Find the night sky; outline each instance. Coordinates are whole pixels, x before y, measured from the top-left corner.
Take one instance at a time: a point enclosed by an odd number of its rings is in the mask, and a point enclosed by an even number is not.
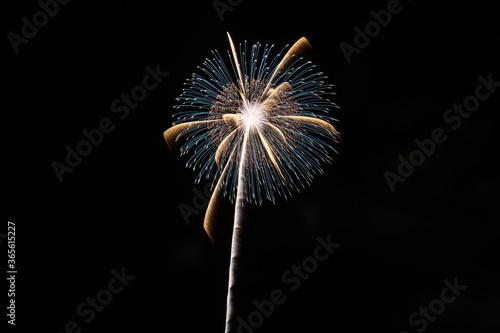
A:
[[[206,203],[204,182],[195,185],[196,172],[185,168],[188,157],[168,149],[162,133],[173,124],[176,101],[186,80],[215,49],[224,54],[228,48],[227,30],[235,42],[274,44],[278,50],[306,36],[313,48],[307,56],[334,86],[336,108],[330,111],[344,142],[334,146],[338,152],[310,186],[288,200],[247,207],[237,294],[238,332],[500,332],[500,295],[498,265],[499,210],[498,205],[497,118],[500,94],[499,2],[404,0],[399,1],[273,2],[244,0],[192,1],[20,1],[8,0],[0,4],[2,105],[2,218],[0,234],[7,233],[7,221],[16,223],[16,328],[12,331],[73,332],[224,332],[233,204],[224,199],[218,212],[218,240],[212,244],[202,227]],[[0,239],[3,259],[2,272],[6,272],[7,239]],[[2,307],[6,313],[8,284],[4,283]],[[3,313],[2,324],[12,329]],[[134,93],[141,101],[127,100]],[[79,149],[87,156],[73,155]]]

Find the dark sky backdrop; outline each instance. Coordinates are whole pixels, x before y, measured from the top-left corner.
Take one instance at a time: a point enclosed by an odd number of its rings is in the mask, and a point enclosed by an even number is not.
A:
[[[337,109],[332,111],[343,139],[332,165],[327,165],[311,187],[289,200],[247,209],[244,257],[241,262],[238,311],[245,319],[255,308],[252,302],[266,300],[273,289],[281,289],[287,298],[254,332],[417,332],[423,325],[410,326],[409,315],[441,297],[445,279],[469,286],[433,322],[429,322],[425,332],[499,332],[498,215],[497,111],[500,91],[491,94],[455,131],[442,119],[445,111],[475,92],[480,74],[499,82],[499,3],[492,1],[401,1],[402,10],[348,64],[339,46],[342,41],[354,45],[355,27],[364,28],[373,18],[369,11],[386,9],[388,1],[289,2],[243,1],[220,20],[210,1],[143,1],[69,2],[15,54],[6,34],[21,33],[23,15],[30,20],[40,8],[36,1],[2,1],[1,5],[2,150],[2,233],[8,220],[17,223],[17,329],[30,327],[45,332],[60,332],[73,320],[83,332],[121,332],[141,327],[141,331],[223,332],[229,247],[233,207],[225,201],[220,210],[220,241],[213,247],[202,229],[203,210],[186,224],[179,210],[180,203],[192,206],[195,186],[195,173],[184,168],[186,158],[168,150],[162,135],[172,122],[173,107],[184,82],[214,49],[226,52],[228,30],[236,42],[275,44],[279,49],[305,35],[314,47],[308,56],[335,86]],[[115,127],[60,183],[51,167],[53,161],[64,162],[67,144],[74,148],[84,137],[81,131],[95,129],[103,118],[110,118]],[[413,140],[430,138],[434,128],[442,128],[448,138],[392,192],[384,177],[385,171],[397,172],[399,155],[406,158],[417,148]],[[155,67],[171,74],[122,120],[110,108],[112,102],[142,82],[147,66]],[[291,266],[314,254],[318,236],[342,244],[293,292],[281,277]],[[136,277],[90,322],[76,312],[77,306],[107,287],[114,269]]]

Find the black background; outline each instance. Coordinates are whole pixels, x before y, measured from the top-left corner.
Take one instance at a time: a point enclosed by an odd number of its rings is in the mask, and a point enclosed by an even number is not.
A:
[[[62,332],[67,322],[75,321],[83,332],[159,331],[224,332],[229,245],[233,208],[227,201],[220,208],[221,239],[213,246],[202,229],[203,211],[186,223],[179,210],[180,203],[192,206],[193,188],[203,189],[203,184],[194,185],[195,172],[184,168],[186,158],[168,150],[161,133],[172,124],[173,107],[185,81],[214,49],[224,52],[228,47],[226,30],[236,42],[275,44],[279,49],[305,35],[314,47],[308,56],[335,86],[337,110],[331,110],[343,139],[332,165],[326,165],[312,186],[289,200],[247,209],[244,257],[241,262],[238,313],[244,318],[254,309],[251,301],[268,299],[272,289],[285,290],[287,299],[255,332],[417,332],[408,322],[408,316],[440,296],[444,279],[454,280],[469,287],[426,328],[425,332],[499,332],[500,324],[498,258],[498,172],[495,117],[500,92],[493,93],[456,131],[443,121],[443,112],[474,92],[480,75],[499,81],[499,2],[413,0],[402,2],[403,10],[348,64],[339,46],[341,42],[353,43],[355,26],[362,28],[372,19],[369,11],[387,8],[387,1],[289,2],[243,1],[220,20],[211,2],[151,1],[73,1],[60,6],[58,14],[15,54],[6,34],[21,32],[23,15],[30,19],[40,8],[36,1],[6,1],[1,6],[2,153],[2,199],[3,225],[12,220],[17,225],[17,329],[32,328],[46,332]],[[66,145],[74,147],[83,137],[81,130],[96,128],[102,118],[110,118],[117,127],[60,183],[50,165],[54,161],[64,162]],[[399,154],[406,157],[416,148],[413,140],[429,138],[433,128],[444,128],[447,138],[404,183],[398,183],[393,194],[383,176],[386,171],[397,172]],[[293,293],[281,279],[283,272],[313,254],[317,237],[329,237],[342,245]],[[123,121],[109,109],[112,101],[142,82],[147,66],[156,67],[171,74]],[[78,305],[107,286],[113,268],[136,278],[88,324],[74,311]]]

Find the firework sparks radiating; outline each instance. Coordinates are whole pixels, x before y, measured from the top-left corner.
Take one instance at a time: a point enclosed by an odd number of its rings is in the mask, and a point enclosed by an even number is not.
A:
[[[274,47],[255,43],[248,51],[246,43],[237,50],[228,32],[230,47],[228,52],[229,66],[217,51],[212,52],[214,58],[205,60],[199,74],[195,73],[186,83],[186,87],[178,99],[183,103],[175,107],[182,110],[176,114],[178,118],[170,128],[164,132],[165,139],[171,150],[177,140],[182,137],[185,141],[180,149],[182,154],[193,152],[187,163],[187,167],[199,171],[196,182],[214,173],[213,191],[204,220],[204,227],[211,240],[215,242],[214,227],[214,214],[221,196],[235,203],[235,211],[230,261],[226,326],[226,332],[230,332],[234,314],[234,298],[235,274],[239,256],[243,206],[245,202],[259,205],[266,199],[274,202],[277,196],[289,197],[292,193],[308,186],[317,172],[322,173],[322,164],[331,162],[330,152],[335,151],[332,144],[341,140],[339,134],[331,123],[335,120],[328,115],[328,111],[337,106],[328,99],[333,94],[331,85],[325,83],[326,75],[317,71],[313,63],[302,60],[301,55],[311,46],[305,37],[298,40],[284,55],[280,53],[271,58]]]

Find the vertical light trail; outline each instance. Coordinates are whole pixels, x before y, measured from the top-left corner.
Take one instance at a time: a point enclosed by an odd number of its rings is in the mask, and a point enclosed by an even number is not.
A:
[[[229,271],[228,289],[226,311],[226,321],[225,332],[227,333],[231,332],[231,324],[233,320],[234,313],[234,297],[233,293],[235,285],[235,273],[237,270],[239,251],[241,246],[241,235],[242,225],[243,209],[245,194],[245,177],[244,173],[247,155],[247,148],[250,126],[246,126],[242,145],[241,156],[238,168],[238,178],[237,193],[235,203],[235,210],[233,226],[230,264]]]

